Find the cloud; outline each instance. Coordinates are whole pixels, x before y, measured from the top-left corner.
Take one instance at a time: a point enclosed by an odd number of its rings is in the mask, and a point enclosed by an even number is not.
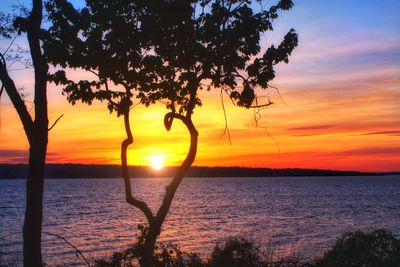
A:
[[[379,39],[372,36],[368,36],[370,37],[363,40],[356,39],[351,40],[349,36],[348,39],[333,39],[327,38],[321,41],[315,41],[306,43],[302,49],[301,53],[296,54],[296,59],[318,60],[322,58],[353,57],[364,55],[369,55],[372,53],[396,53],[396,49],[399,49],[400,38],[392,36],[385,36],[385,40]]]
[[[293,131],[306,131],[321,130],[333,127],[336,125],[317,125],[315,126],[310,126],[300,127],[290,128],[286,130]]]
[[[18,150],[2,149],[4,150],[0,150],[0,163],[23,163],[27,162],[28,158],[28,151],[26,150]]]
[[[393,147],[369,147],[356,149],[340,151],[337,151],[330,153],[334,156],[347,156],[345,157],[352,156],[366,156],[368,157],[372,155],[376,157],[377,156],[393,156],[398,157],[400,154],[400,146],[395,146]]]
[[[336,125],[330,124],[325,124],[327,125],[322,125],[308,126],[300,127],[288,128],[287,131],[292,131],[299,132],[299,134],[291,135],[294,137],[303,137],[319,135],[327,133],[324,130],[337,126]]]
[[[361,134],[364,135],[383,135],[396,136],[400,136],[400,130],[388,130],[386,131],[382,131],[372,132]]]

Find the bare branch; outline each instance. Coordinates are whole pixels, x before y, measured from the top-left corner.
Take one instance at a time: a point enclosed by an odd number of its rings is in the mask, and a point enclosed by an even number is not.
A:
[[[94,71],[90,69],[88,71],[93,74],[97,76],[98,78],[99,76],[99,74]]]
[[[23,67],[25,68],[18,68],[12,69],[8,69],[9,72],[15,71],[19,71],[28,69],[28,67]]]
[[[43,233],[51,236],[54,236],[58,238],[63,240],[64,241],[76,251],[81,257],[86,264],[86,265],[90,267],[90,263],[88,261],[84,256],[80,250],[75,246],[71,243],[65,238],[57,234],[52,233],[48,232],[45,232]]]
[[[230,144],[232,144],[231,139],[230,131],[229,131],[226,112],[224,101],[223,94],[223,89],[221,89],[220,93],[221,103],[223,110],[225,123],[225,127],[222,133],[222,137],[223,136],[226,134],[228,135],[228,139]]]
[[[4,51],[3,56],[6,55],[9,50],[15,41],[17,37],[17,35],[15,35],[13,39],[10,43],[6,50]]]
[[[264,129],[265,132],[268,137],[269,138],[274,142],[276,147],[277,147],[278,151],[279,154],[278,155],[279,157],[280,151],[280,146],[279,141],[272,136],[271,135],[268,130],[268,127],[266,126],[261,126],[259,122],[260,122],[261,116],[261,111],[267,107],[268,105],[267,106],[263,105],[260,105],[259,108],[255,108],[254,110],[254,114],[255,128],[259,128]],[[256,98],[256,105],[258,105],[258,98]]]
[[[256,108],[254,109],[260,108],[267,107],[273,104],[273,103],[274,102],[270,101],[268,103],[260,105],[255,105],[247,107],[250,108]]]
[[[49,131],[53,128],[64,115],[63,113],[62,115],[58,117],[48,130]]]
[[[132,105],[129,109],[131,110],[142,103],[139,102],[137,103]]]
[[[283,97],[280,92],[278,87],[273,86],[268,84],[268,87],[275,89],[275,90],[277,93],[280,99],[285,106],[288,106],[283,98]]]
[[[2,83],[2,86],[7,93],[11,100],[22,122],[25,131],[29,139],[31,136],[33,128],[33,122],[31,117],[25,105],[25,104],[18,91],[13,80],[10,77],[7,71],[7,67],[5,58],[4,58],[3,54],[0,54],[0,79]]]

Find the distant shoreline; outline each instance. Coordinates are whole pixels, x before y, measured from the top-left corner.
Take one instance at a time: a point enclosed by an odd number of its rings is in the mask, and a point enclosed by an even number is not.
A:
[[[186,177],[277,177],[332,176],[370,176],[393,175],[400,175],[400,172],[368,172],[346,171],[331,170],[309,169],[290,168],[282,169],[260,168],[234,167],[211,167],[193,166],[187,173]],[[56,179],[67,178],[121,178],[121,169],[120,165],[105,165],[83,164],[47,164],[46,169],[46,178]],[[143,166],[130,166],[129,170],[131,177],[170,177],[174,175],[178,167],[166,167],[159,171],[153,170],[152,168]],[[0,179],[22,179],[27,176],[28,166],[25,164],[0,164]]]

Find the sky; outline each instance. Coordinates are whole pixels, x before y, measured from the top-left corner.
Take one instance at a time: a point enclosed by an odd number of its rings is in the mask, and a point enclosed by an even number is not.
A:
[[[333,1],[308,0],[295,2],[293,9],[283,14],[274,24],[275,31],[266,35],[263,48],[279,41],[290,28],[294,27],[299,35],[299,45],[290,58],[289,64],[280,65],[276,68],[277,76],[271,84],[279,90],[271,88],[261,94],[270,98],[274,104],[256,114],[251,110],[233,106],[226,96],[224,100],[231,143],[225,131],[225,121],[219,91],[201,92],[203,106],[196,109],[193,119],[199,133],[198,153],[194,165],[201,166],[233,166],[279,168],[310,168],[367,171],[400,171],[400,15],[400,0],[370,1],[341,0]],[[47,163],[120,164],[120,145],[124,137],[123,120],[108,112],[105,103],[96,103],[90,107],[84,104],[70,105],[55,84],[48,84],[48,96],[50,125],[62,114],[62,118],[50,132],[47,159]],[[135,141],[130,147],[128,154],[130,165],[150,165],[154,157],[164,160],[164,165],[179,165],[186,155],[189,145],[189,136],[185,128],[176,121],[169,133],[165,129],[162,121],[167,109],[160,104],[147,108],[138,105],[132,110],[131,121]],[[26,163],[29,148],[21,123],[5,93],[0,101],[0,163]],[[32,69],[10,72],[18,86],[29,92],[33,86]],[[6,11],[13,1],[3,0],[0,4],[0,9]],[[4,49],[6,42],[1,40],[0,48]],[[28,107],[32,94],[26,97]]]

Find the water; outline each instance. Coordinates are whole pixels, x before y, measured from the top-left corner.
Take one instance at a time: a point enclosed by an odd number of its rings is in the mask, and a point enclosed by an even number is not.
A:
[[[184,251],[199,252],[205,257],[210,253],[214,245],[225,240],[229,237],[244,237],[253,239],[262,247],[274,247],[275,256],[295,255],[303,259],[311,259],[333,244],[337,236],[347,231],[358,229],[368,230],[373,228],[384,227],[400,236],[400,176],[379,176],[375,177],[314,177],[292,178],[195,178],[185,179],[178,190],[163,229],[160,241],[177,243]],[[121,179],[62,179],[60,180],[46,180],[45,185],[43,230],[63,237],[76,246],[92,261],[97,257],[108,255],[113,251],[121,249],[134,242],[137,235],[137,225],[145,222],[144,216],[124,201],[123,183]],[[25,184],[24,180],[0,180],[0,236],[21,231],[23,223]],[[43,239],[43,252],[45,261],[52,266],[84,266],[67,244],[59,238],[44,234]],[[161,202],[168,179],[133,179],[134,195],[148,202],[153,211]],[[17,234],[0,241],[0,252],[17,266],[22,254],[21,235]]]

